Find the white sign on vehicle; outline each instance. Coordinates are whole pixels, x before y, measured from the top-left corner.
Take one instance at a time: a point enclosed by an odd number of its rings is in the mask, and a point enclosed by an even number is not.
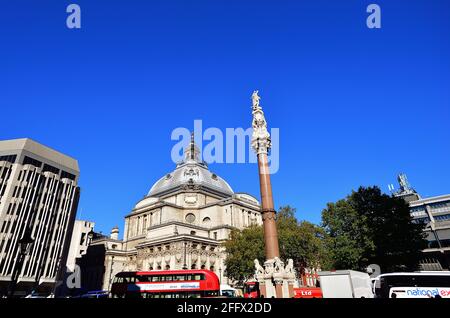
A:
[[[128,291],[138,291],[136,290],[145,291],[166,290],[174,290],[195,289],[199,289],[200,287],[200,283],[198,282],[190,282],[188,283],[156,283],[144,284],[128,285],[128,288],[127,286]]]
[[[433,298],[437,295],[443,298],[450,298],[450,288],[446,287],[394,287],[390,289],[389,297],[393,299],[393,295],[395,292],[396,298]]]

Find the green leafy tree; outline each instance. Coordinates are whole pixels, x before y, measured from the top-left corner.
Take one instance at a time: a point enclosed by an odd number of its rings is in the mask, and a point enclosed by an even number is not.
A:
[[[225,262],[226,268],[226,272],[228,277],[241,283],[249,279],[253,274],[255,269],[254,260],[257,259],[262,263],[264,259],[264,251],[263,230],[261,226],[252,226],[241,231],[235,230],[231,231],[230,239],[225,242],[224,245],[227,255]]]
[[[378,264],[384,272],[399,270],[416,270],[420,258],[421,252],[426,246],[423,231],[424,224],[416,224],[412,222],[408,204],[402,199],[383,194],[378,187],[360,187],[358,191],[354,191],[346,198],[335,203],[329,203],[322,213],[322,225],[327,234],[327,245],[330,252],[333,267],[337,269],[363,269],[368,265],[372,263]]]
[[[373,250],[374,246],[369,233],[364,217],[360,216],[358,213],[347,200],[340,200],[335,203],[328,203],[327,208],[322,211],[322,225],[327,234],[326,241],[326,245],[332,262],[331,267],[338,269],[359,269],[364,261],[369,261],[362,258],[365,251]]]
[[[306,221],[298,222],[295,216],[295,209],[289,206],[285,206],[280,208],[277,214],[277,226],[280,249],[280,255],[283,260],[292,258],[298,272],[300,272],[306,267],[316,267],[326,262],[327,256],[324,239],[325,231],[320,227]],[[224,243],[227,253],[227,258],[225,262],[226,268],[227,276],[242,283],[253,275],[255,269],[254,264],[254,259],[258,259],[262,264],[265,259],[264,251],[263,228],[260,226],[252,226],[241,231],[235,230],[231,233],[230,239]]]
[[[293,259],[297,272],[302,272],[307,267],[314,267],[314,268],[327,266],[328,262],[328,255],[325,244],[325,232],[322,228],[307,221],[298,221],[295,217],[296,209],[289,206],[285,206],[280,208],[277,214],[277,225],[280,249],[280,255],[283,260]]]

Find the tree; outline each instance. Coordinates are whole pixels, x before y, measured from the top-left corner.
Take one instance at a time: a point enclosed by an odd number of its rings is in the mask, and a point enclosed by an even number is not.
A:
[[[408,205],[403,199],[383,194],[378,187],[360,187],[358,191],[354,191],[346,198],[335,203],[329,203],[322,213],[322,225],[327,234],[327,245],[330,251],[333,267],[337,269],[353,269],[360,270],[372,263],[379,265],[384,272],[400,270],[413,270],[417,268],[421,252],[426,246],[423,230],[424,224],[413,224]]]
[[[335,203],[328,203],[327,208],[322,211],[322,226],[327,234],[326,241],[326,245],[332,262],[331,267],[341,269],[360,269],[361,262],[368,261],[363,259],[364,251],[373,249],[373,243],[368,234],[369,230],[367,228],[364,220],[347,200],[340,200]]]
[[[241,283],[248,280],[253,274],[255,270],[254,260],[259,259],[260,263],[264,261],[264,251],[263,230],[261,226],[252,226],[243,230],[234,230],[231,232],[230,239],[225,242],[224,245],[227,255],[225,262],[226,270],[226,275],[230,278]]]
[[[328,256],[326,251],[324,238],[326,233],[322,228],[307,221],[298,221],[295,217],[295,213],[296,209],[289,206],[285,206],[280,208],[277,214],[277,226],[280,249],[280,255],[283,260],[293,259],[295,267],[298,273],[302,272],[307,267],[316,268],[326,266],[328,262],[327,258]]]
[[[421,251],[427,247],[427,242],[423,231],[425,224],[421,223],[413,223],[408,204],[402,198],[394,197],[382,193],[378,187],[360,187],[357,192],[353,192],[350,198],[352,206],[363,216],[369,229],[374,246],[374,250],[369,250],[364,255],[371,263],[375,263],[381,266],[382,270],[386,271],[407,270],[416,270],[421,256]]]
[[[306,267],[317,267],[326,261],[326,252],[324,242],[325,231],[321,228],[311,223],[304,221],[298,222],[295,216],[295,209],[289,206],[285,206],[280,208],[277,214],[277,227],[280,246],[280,257],[285,260],[292,258],[298,272],[300,272]],[[254,263],[254,259],[258,259],[262,264],[265,260],[264,250],[263,229],[261,226],[252,226],[241,231],[237,230],[232,231],[230,239],[224,243],[227,255],[225,262],[227,276],[237,281],[242,282],[253,276],[255,270]]]

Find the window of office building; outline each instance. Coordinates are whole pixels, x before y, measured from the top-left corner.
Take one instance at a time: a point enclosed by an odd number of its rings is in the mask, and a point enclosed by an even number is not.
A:
[[[76,176],[72,174],[65,171],[62,171],[61,174],[61,179],[65,178],[75,181]]]
[[[58,175],[60,170],[57,168],[47,164],[44,164],[43,171],[44,172],[48,171]]]
[[[444,215],[434,216],[434,218],[435,220],[440,222],[442,221],[446,221],[450,220],[450,214],[446,214]]]
[[[0,161],[6,161],[11,163],[15,163],[17,156],[18,155],[2,155],[4,156],[0,156]]]
[[[27,156],[25,156],[23,161],[23,165],[25,165],[29,164],[40,168],[42,166],[42,162],[38,160],[31,158]]]

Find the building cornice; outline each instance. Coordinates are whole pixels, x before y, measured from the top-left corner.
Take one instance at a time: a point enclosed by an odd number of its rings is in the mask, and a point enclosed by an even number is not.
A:
[[[143,248],[150,246],[158,245],[162,245],[174,242],[185,241],[187,240],[193,242],[201,244],[207,244],[211,245],[218,246],[222,243],[221,242],[217,240],[206,238],[194,235],[182,234],[178,235],[174,235],[168,236],[164,238],[159,238],[152,240],[148,240],[145,242],[139,244],[135,247],[136,249]]]
[[[443,195],[425,198],[419,199],[421,200],[412,201],[409,203],[410,207],[415,207],[428,204],[436,203],[444,201],[450,200],[450,194],[447,194]]]

